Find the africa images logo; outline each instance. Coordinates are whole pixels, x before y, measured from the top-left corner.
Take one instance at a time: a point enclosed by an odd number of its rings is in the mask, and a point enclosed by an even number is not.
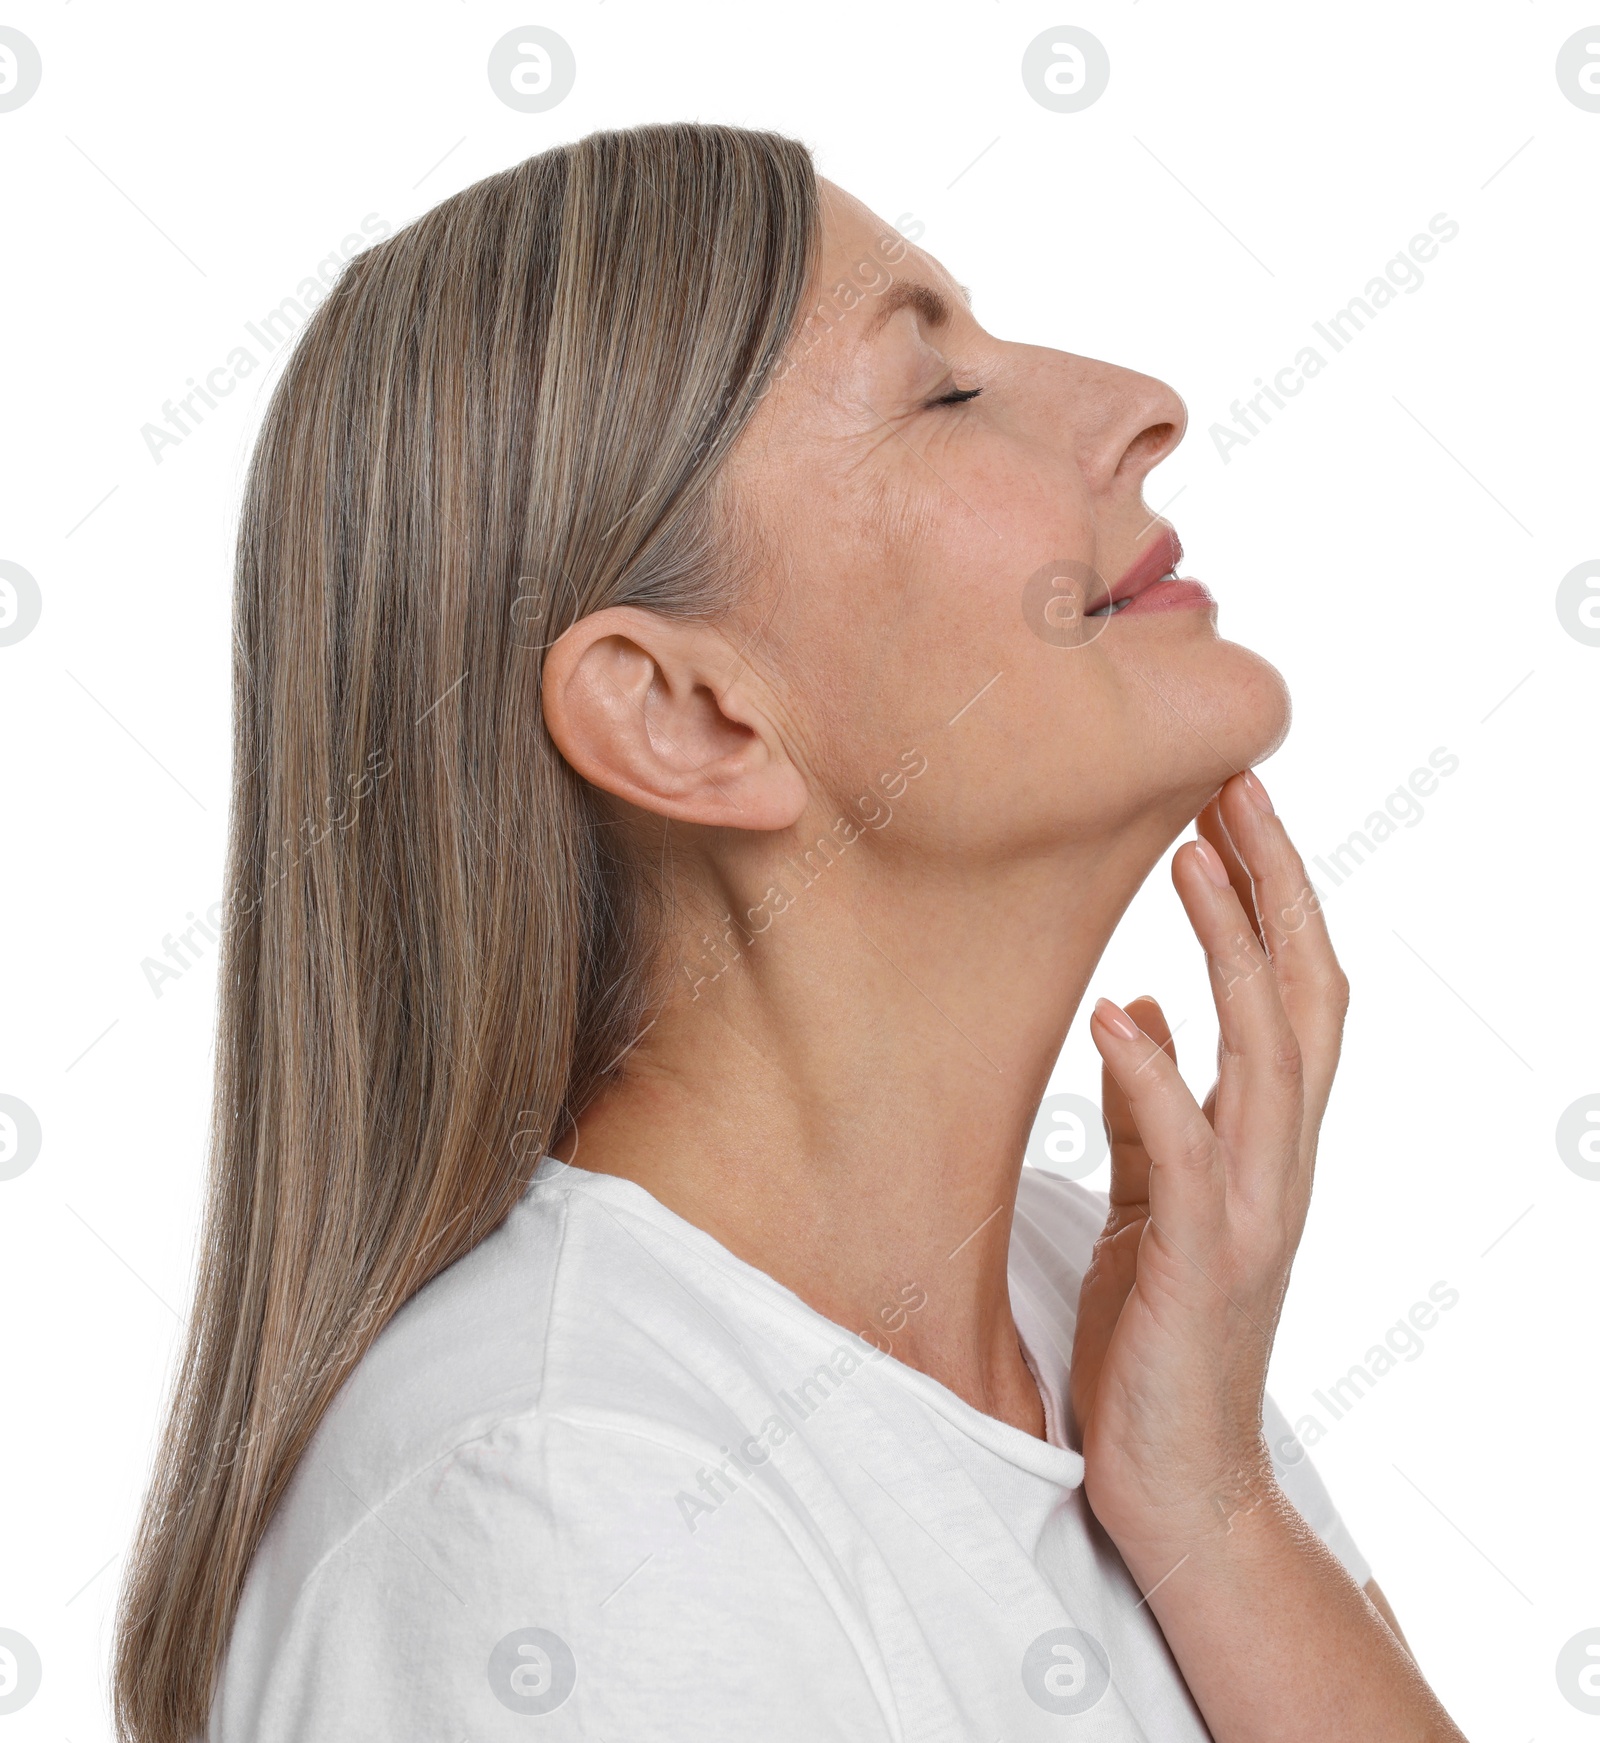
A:
[[[565,1640],[549,1629],[531,1626],[509,1632],[497,1642],[490,1654],[487,1667],[488,1683],[497,1701],[513,1713],[528,1716],[544,1715],[563,1705],[577,1684],[576,1658]]]

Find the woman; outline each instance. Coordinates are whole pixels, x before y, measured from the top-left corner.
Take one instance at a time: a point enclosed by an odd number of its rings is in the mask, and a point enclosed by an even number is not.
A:
[[[275,396],[253,465],[239,549],[236,772],[213,1185],[191,1341],[125,1600],[116,1689],[129,1739],[820,1738],[1095,1738],[1455,1737],[1283,1419],[1263,1410],[1263,1380],[1338,1048],[1345,987],[1298,859],[1250,767],[1281,740],[1288,702],[1272,668],[1226,640],[1140,486],[1182,435],[1181,402],[1149,377],[986,334],[947,272],[815,172],[793,141],[721,127],[667,126],[589,137],[469,188],[357,260],[309,326]],[[1218,1087],[1196,1107],[1154,1001],[1094,1009],[1113,1149],[1111,1203],[1021,1162],[1054,1059],[1110,932],[1148,871],[1197,814],[1172,876],[1212,970],[1223,1039]]]

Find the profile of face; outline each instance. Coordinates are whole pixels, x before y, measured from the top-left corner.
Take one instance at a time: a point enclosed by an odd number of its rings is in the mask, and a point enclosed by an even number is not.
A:
[[[716,628],[646,625],[643,612],[603,611],[568,633],[546,667],[546,715],[565,754],[591,780],[648,811],[732,830],[825,830],[836,816],[860,820],[908,767],[919,770],[916,803],[905,802],[879,847],[923,866],[1033,860],[1071,846],[1100,852],[1119,842],[1150,863],[1228,778],[1274,749],[1288,726],[1287,693],[1265,661],[1217,635],[1215,603],[1198,582],[1166,579],[1182,557],[1173,530],[1143,503],[1144,478],[1182,439],[1186,410],[1167,385],[1119,366],[990,335],[947,270],[838,187],[822,183],[822,250],[804,326],[725,465],[720,490],[762,555]]]

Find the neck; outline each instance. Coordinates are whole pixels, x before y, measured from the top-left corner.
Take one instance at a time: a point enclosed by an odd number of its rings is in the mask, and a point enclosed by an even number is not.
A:
[[[867,837],[804,880],[799,854],[767,839],[760,864],[700,885],[700,910],[712,892],[711,925],[692,929],[674,989],[616,1085],[588,1108],[557,1153],[582,1168],[625,1176],[838,1324],[863,1332],[982,1411],[1042,1435],[1042,1407],[1012,1320],[1006,1272],[1012,1214],[1028,1134],[1068,1028],[1114,925],[1175,831],[1151,825],[1140,838],[1078,846],[975,872],[885,858]]]

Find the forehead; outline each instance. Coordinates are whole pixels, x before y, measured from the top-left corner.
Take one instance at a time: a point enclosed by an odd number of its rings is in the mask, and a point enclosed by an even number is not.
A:
[[[866,310],[876,328],[885,313],[909,303],[937,324],[939,303],[958,303],[970,307],[970,297],[938,260],[912,244],[856,197],[824,178],[819,178],[821,237],[814,293],[825,297],[841,285],[865,288],[874,303],[888,304]],[[892,283],[894,295],[883,295]]]
[[[818,177],[823,259],[829,259],[867,247],[876,248],[881,242],[901,240],[894,229],[855,196],[829,180]]]

